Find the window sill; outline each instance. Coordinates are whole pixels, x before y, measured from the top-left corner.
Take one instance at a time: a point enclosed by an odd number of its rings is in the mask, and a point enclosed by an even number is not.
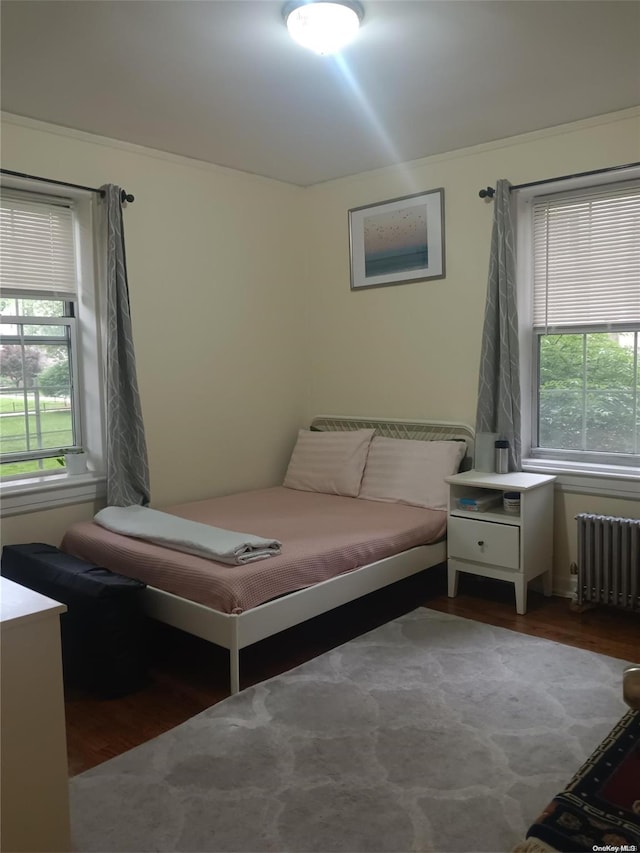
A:
[[[526,472],[552,474],[556,476],[556,488],[564,492],[640,500],[640,468],[591,464],[574,464],[564,461],[537,459],[523,459],[522,470]]]
[[[74,475],[64,474],[42,477],[24,478],[3,483],[0,492],[2,500],[0,507],[0,517],[7,517],[31,512],[42,511],[66,505],[93,501],[102,498],[106,495],[106,479],[103,475],[92,472]]]

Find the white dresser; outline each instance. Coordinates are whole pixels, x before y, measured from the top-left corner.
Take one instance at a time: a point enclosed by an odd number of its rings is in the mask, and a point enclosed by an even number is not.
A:
[[[516,611],[520,614],[526,613],[527,589],[528,581],[542,574],[545,595],[551,595],[552,579],[554,476],[525,473],[498,474],[470,471],[445,478],[449,484],[448,551],[448,593],[450,597],[456,597],[459,571],[512,582],[515,588]],[[495,497],[498,504],[483,511],[475,511],[460,505],[460,500],[470,496]],[[521,495],[518,513],[507,513],[502,506],[503,492],[517,492]]]
[[[68,774],[59,615],[66,611],[66,606],[0,576],[0,699],[1,707],[0,850],[15,853],[34,851],[50,853],[70,850]]]

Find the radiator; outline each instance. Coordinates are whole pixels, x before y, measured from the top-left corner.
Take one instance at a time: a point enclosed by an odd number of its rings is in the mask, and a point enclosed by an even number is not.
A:
[[[576,516],[578,527],[578,573],[577,596],[578,604],[589,602],[609,604],[631,610],[640,610],[640,520],[583,513]]]

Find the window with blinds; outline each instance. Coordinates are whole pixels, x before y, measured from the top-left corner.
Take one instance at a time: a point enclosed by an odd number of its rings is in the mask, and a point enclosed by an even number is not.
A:
[[[573,194],[538,199],[533,206],[534,252],[534,327],[547,329],[600,325],[607,328],[632,326],[640,324],[640,182],[632,182]]]
[[[3,480],[32,475],[64,473],[62,449],[80,447],[82,443],[81,421],[77,388],[77,341],[76,328],[78,275],[76,257],[74,207],[72,200],[4,189],[0,201],[0,382],[0,475]]]
[[[63,297],[76,294],[77,286],[76,258],[74,238],[73,204],[71,200],[30,194],[3,189],[0,201],[0,258],[3,288]]]
[[[534,199],[532,206],[534,363],[537,382],[532,455],[635,466],[639,465],[640,443],[639,343],[640,331],[640,181],[628,181]]]

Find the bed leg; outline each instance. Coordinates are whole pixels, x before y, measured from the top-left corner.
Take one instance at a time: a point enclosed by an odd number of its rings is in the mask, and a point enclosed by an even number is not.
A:
[[[230,690],[232,695],[238,693],[240,689],[239,684],[239,652],[237,648],[235,650],[230,648]]]
[[[230,690],[232,695],[240,692],[239,667],[239,650],[238,627],[237,619],[232,622],[232,632],[229,650],[230,676]]]

